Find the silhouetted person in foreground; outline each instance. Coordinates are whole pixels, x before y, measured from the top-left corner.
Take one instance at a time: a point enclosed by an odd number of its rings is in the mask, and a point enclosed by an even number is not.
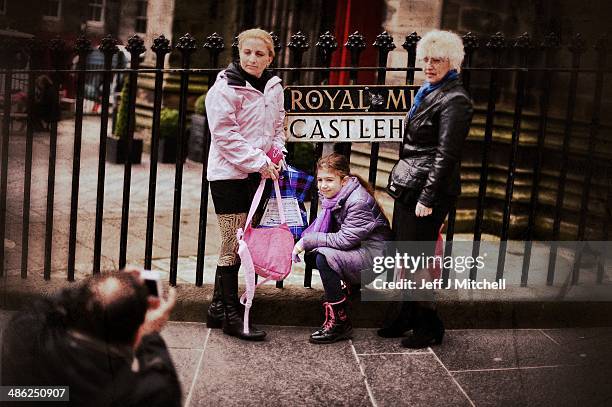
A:
[[[80,286],[63,290],[57,297],[37,302],[29,309],[16,313],[9,323],[5,332],[2,349],[1,385],[22,385],[69,386],[70,406],[180,406],[181,391],[176,372],[164,341],[158,334],[167,321],[175,302],[176,294],[173,288],[165,299],[151,296],[137,270],[106,274],[88,279]]]

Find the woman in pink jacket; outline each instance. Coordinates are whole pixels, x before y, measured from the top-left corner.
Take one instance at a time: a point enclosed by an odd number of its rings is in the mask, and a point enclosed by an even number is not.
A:
[[[206,98],[207,118],[211,133],[211,144],[207,170],[207,177],[221,233],[221,246],[216,272],[213,298],[207,314],[207,325],[212,328],[222,327],[224,333],[248,340],[263,340],[266,333],[254,327],[250,328],[249,333],[243,333],[242,309],[237,296],[239,261],[237,250],[236,230],[245,226],[246,219],[254,193],[262,177],[276,179],[281,166],[273,164],[266,154],[273,149],[280,150],[284,149],[284,111],[283,90],[280,78],[265,71],[274,58],[273,40],[268,33],[260,29],[250,29],[241,33],[238,38],[240,62],[234,62],[218,75],[215,84],[208,92]]]

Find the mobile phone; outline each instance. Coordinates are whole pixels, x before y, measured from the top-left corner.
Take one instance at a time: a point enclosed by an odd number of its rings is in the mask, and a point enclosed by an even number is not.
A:
[[[149,295],[156,297],[160,297],[162,293],[162,287],[160,278],[160,274],[158,271],[146,270],[141,271],[141,276],[144,280],[145,285],[149,291]]]

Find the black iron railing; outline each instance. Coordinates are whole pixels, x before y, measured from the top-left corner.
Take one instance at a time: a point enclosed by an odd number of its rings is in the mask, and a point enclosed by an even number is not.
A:
[[[449,214],[446,237],[445,254],[451,254],[459,213],[465,203],[473,217],[467,222],[473,235],[472,257],[479,255],[483,233],[493,231],[501,238],[496,278],[504,277],[507,243],[511,236],[513,210],[527,214],[527,224],[520,237],[525,243],[520,285],[526,286],[528,282],[533,239],[552,240],[547,279],[553,285],[557,252],[557,241],[563,239],[561,223],[568,213],[564,205],[568,172],[575,161],[580,161],[583,165],[579,212],[571,214],[578,231],[570,240],[608,240],[612,189],[610,162],[612,151],[597,151],[598,142],[611,136],[602,131],[602,100],[605,78],[611,71],[606,67],[607,41],[599,40],[595,48],[596,63],[595,67],[583,67],[581,58],[588,50],[581,36],[576,34],[565,51],[555,35],[549,35],[537,46],[526,34],[508,42],[500,32],[483,40],[470,33],[463,36],[466,54],[462,75],[465,87],[473,95],[475,104],[484,110],[484,124],[480,144],[477,193],[463,200]],[[59,88],[74,80],[76,92],[67,269],[67,280],[74,280],[84,106],[86,79],[97,74],[101,85],[100,134],[92,273],[100,272],[106,172],[106,145],[110,112],[109,96],[114,75],[124,74],[128,76],[127,149],[129,158],[134,138],[138,77],[142,74],[154,74],[154,83],[151,126],[151,150],[144,267],[151,268],[157,179],[158,149],[164,78],[170,74],[178,74],[180,78],[178,110],[179,114],[178,157],[183,157],[186,145],[189,75],[207,75],[209,88],[220,69],[220,56],[225,47],[223,39],[216,34],[209,36],[203,46],[209,52],[211,68],[191,68],[191,57],[198,47],[197,41],[187,33],[173,47],[163,35],[154,40],[151,50],[155,55],[155,67],[140,67],[140,57],[146,50],[143,40],[137,36],[130,37],[126,49],[132,55],[129,69],[113,69],[111,62],[118,49],[116,40],[110,37],[103,38],[98,47],[105,57],[102,69],[84,65],[92,43],[82,36],[74,43],[73,51],[78,57],[77,69],[67,69],[67,46],[60,40],[53,40],[46,46],[37,41],[29,42],[30,69],[16,69],[10,65],[11,54],[24,46],[13,42],[0,44],[3,60],[7,62],[0,72],[3,85],[2,153],[0,159],[0,242],[6,238],[7,184],[12,115],[11,92],[21,81],[26,84],[30,113],[36,97],[35,81],[38,75],[45,74],[52,78],[54,95],[59,104]],[[330,67],[331,55],[339,48],[335,38],[328,32],[321,35],[315,45],[319,58],[319,67],[302,67],[302,57],[310,48],[308,39],[298,31],[286,47],[292,55],[292,67],[273,66],[272,70],[285,76],[288,84],[304,84],[303,73],[312,73],[314,84],[327,84],[332,71],[347,71],[351,83],[356,84],[359,71],[375,71],[377,84],[385,84],[388,71],[405,73],[404,84],[414,84],[417,43],[420,37],[415,33],[408,35],[402,46],[407,54],[407,67],[387,67],[389,54],[395,47],[393,38],[386,32],[379,35],[372,44],[378,51],[378,66],[360,67],[360,53],[368,46],[362,35],[355,31],[343,46],[349,49],[351,57],[350,67]],[[496,228],[487,227],[486,213],[495,205],[490,195],[492,156],[502,91],[513,95],[512,118],[509,154],[505,163],[506,178],[501,220]],[[45,238],[44,277],[50,279],[53,244],[53,222],[58,129],[56,120],[49,125],[49,146]],[[28,275],[30,196],[32,173],[32,146],[35,124],[31,114],[27,122],[24,179],[21,274],[24,279]],[[561,149],[546,143],[549,127],[551,106],[560,100],[551,100],[550,93],[562,76],[569,76]],[[175,173],[170,262],[170,284],[176,284],[178,268],[183,162],[177,158]],[[586,156],[571,149],[576,112],[582,102],[578,95],[593,94]],[[132,163],[128,158],[124,165],[122,210],[119,240],[119,267],[125,266],[127,253]],[[196,285],[202,285],[204,272],[204,249],[207,235],[208,187],[205,161],[201,185]],[[543,211],[541,185],[545,155],[553,153],[560,156],[554,205]],[[514,197],[519,157],[524,148],[535,150],[531,171],[530,197],[527,202],[518,202]],[[537,145],[527,146],[521,144],[526,107],[537,114]],[[374,186],[379,175],[380,145],[372,142],[367,179]],[[536,236],[537,219],[545,212],[552,217],[551,234]],[[164,60],[171,51],[180,53],[180,68],[164,68]],[[581,253],[577,253],[573,266],[572,284],[579,283]],[[570,66],[555,66],[552,60],[569,51]],[[351,143],[340,143],[334,148],[351,159]],[[5,272],[5,248],[0,244],[0,276]],[[318,196],[313,192],[310,219],[316,216]],[[592,214],[589,208],[595,201],[606,209],[602,213]],[[316,143],[314,161],[323,153],[323,143]],[[304,286],[311,286],[312,270],[306,269]],[[516,65],[504,64],[504,57],[518,57]],[[586,88],[580,86],[586,76],[593,85]],[[535,96],[538,101],[527,106],[528,95]],[[603,269],[600,265],[597,282],[603,283]],[[470,278],[477,278],[476,267],[470,269]],[[535,53],[542,57],[538,63],[531,62]],[[592,233],[593,217],[600,230]],[[593,194],[597,178],[599,191]],[[443,275],[447,279],[450,272],[446,268]],[[277,51],[284,46],[276,42]],[[237,54],[234,41],[233,56]]]

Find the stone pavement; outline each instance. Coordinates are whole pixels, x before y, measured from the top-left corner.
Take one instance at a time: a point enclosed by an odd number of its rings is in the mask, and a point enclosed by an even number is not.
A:
[[[249,405],[324,406],[335,405],[358,406],[555,406],[604,405],[612,400],[612,392],[610,388],[612,329],[562,330],[483,330],[449,331],[443,346],[417,351],[410,351],[399,346],[397,339],[384,339],[376,337],[375,330],[358,329],[352,340],[329,345],[312,345],[306,340],[313,328],[268,326],[269,339],[263,343],[247,343],[224,335],[218,330],[208,330],[201,324],[170,323],[164,332],[183,383],[186,405],[234,406]],[[189,349],[183,349],[189,340],[195,340]]]
[[[400,347],[398,339],[381,339],[370,329],[356,329],[352,340],[329,345],[312,345],[306,340],[313,328],[278,326],[265,326],[269,337],[262,343],[245,342],[222,334],[220,330],[211,330],[201,323],[169,322],[163,331],[181,382],[185,406],[455,406],[609,406],[612,402],[610,379],[612,372],[612,328],[563,329],[483,330],[448,330],[443,345],[418,351],[411,351]],[[0,332],[11,313],[0,310]]]

